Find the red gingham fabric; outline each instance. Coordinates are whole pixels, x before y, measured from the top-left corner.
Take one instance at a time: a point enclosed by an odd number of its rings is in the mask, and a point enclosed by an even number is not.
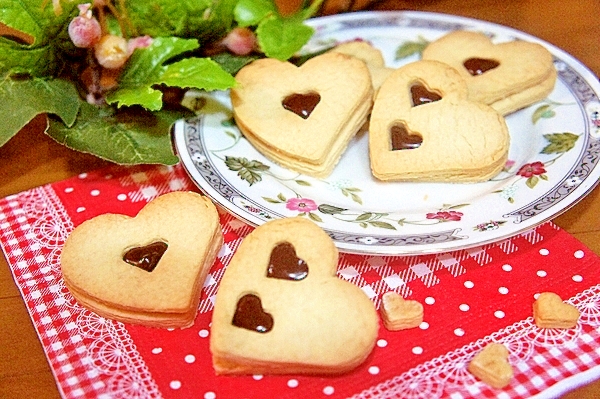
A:
[[[392,290],[425,304],[424,324],[417,328],[393,333],[380,326],[377,344],[367,361],[351,373],[339,377],[290,376],[215,376],[208,347],[212,307],[221,277],[236,248],[252,228],[228,214],[220,213],[225,242],[203,288],[195,326],[182,330],[163,330],[105,320],[77,304],[65,287],[60,274],[60,253],[67,235],[81,222],[106,212],[134,215],[152,198],[173,190],[197,190],[180,167],[147,166],[125,167],[115,166],[0,199],[0,242],[42,344],[62,395],[67,398],[93,397],[104,398],[231,398],[298,397],[419,398],[550,397],[600,375],[600,259],[582,244],[550,222],[505,241],[471,249],[438,254],[403,257],[341,254],[337,275],[361,287],[378,308],[382,293]],[[491,341],[506,344],[515,375],[509,386],[501,390],[491,388],[474,377],[465,369],[471,357]],[[538,292],[554,291],[582,312],[577,328],[565,330],[538,329],[532,321],[531,306]]]

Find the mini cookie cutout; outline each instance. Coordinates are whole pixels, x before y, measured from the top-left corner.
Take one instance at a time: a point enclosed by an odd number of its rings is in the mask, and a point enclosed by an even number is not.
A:
[[[439,61],[454,67],[466,81],[469,91],[469,99],[489,105],[504,115],[515,111],[545,98],[553,90],[557,76],[557,72],[554,66],[552,54],[540,44],[519,40],[495,44],[483,33],[467,31],[454,31],[430,43],[422,52],[422,59]]]
[[[513,371],[508,359],[509,353],[507,349],[504,345],[497,343],[489,343],[480,352],[475,355],[467,367],[469,372],[485,383],[495,388],[500,389],[506,387],[510,382],[513,376]]]
[[[369,129],[369,149],[371,169],[374,176],[383,181],[475,182],[487,181],[501,171],[508,157],[509,141],[508,129],[504,118],[489,106],[471,101],[467,97],[468,92],[466,84],[457,71],[445,64],[435,61],[418,61],[406,65],[392,72],[380,88],[372,111]]]
[[[420,302],[413,300],[406,300],[398,294],[392,291],[385,293],[382,297],[382,301],[380,311],[384,325],[388,330],[393,331],[408,329],[417,327],[422,323],[424,313],[423,306]]]
[[[104,214],[91,219],[76,227],[66,241],[61,256],[61,267],[65,284],[75,299],[88,309],[104,317],[125,322],[166,328],[187,327],[194,323],[200,296],[200,290],[222,244],[223,240],[217,211],[213,203],[206,197],[192,192],[173,192],[159,197],[150,202],[134,217],[116,214]]]
[[[570,304],[563,302],[559,295],[551,292],[542,292],[533,305],[533,315],[535,323],[539,328],[574,328],[577,324],[580,314],[579,310],[577,308]]]
[[[310,59],[299,67],[290,63],[267,58],[254,61],[241,69],[236,76],[237,86],[231,90],[233,113],[238,128],[255,148],[269,159],[287,168],[315,177],[326,177],[331,173],[351,139],[365,124],[373,102],[373,90],[368,68],[363,61],[344,54],[331,52]]]
[[[257,228],[246,237],[232,258],[219,285],[211,324],[210,347],[216,374],[336,374],[351,370],[363,362],[374,347],[378,330],[378,317],[372,302],[359,287],[337,277],[338,252],[330,237],[312,221],[298,217],[271,221]]]

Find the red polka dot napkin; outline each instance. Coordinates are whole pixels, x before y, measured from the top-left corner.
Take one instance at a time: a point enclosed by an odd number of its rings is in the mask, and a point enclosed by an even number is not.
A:
[[[133,215],[151,199],[173,190],[196,190],[181,167],[141,166],[133,167],[112,167],[0,199],[0,242],[37,332],[63,397],[134,398],[341,398],[513,398],[534,396],[553,397],[570,388],[600,376],[600,259],[582,244],[550,222],[508,240],[471,249],[439,254],[404,257],[341,254],[337,275],[361,287],[379,308],[382,294],[391,290],[424,304],[424,321],[415,329],[391,332],[381,326],[376,346],[366,362],[348,375],[332,377],[250,375],[246,376],[216,376],[212,368],[209,345],[211,313],[219,281],[236,248],[252,228],[227,214],[220,214],[225,243],[203,287],[198,316],[193,327],[182,330],[164,330],[119,323],[101,318],[77,304],[63,284],[59,262],[62,245],[73,228],[91,217],[108,212]],[[514,376],[508,386],[500,390],[489,387],[466,371],[469,360],[489,342],[502,342],[509,350]],[[537,328],[532,319],[532,304],[537,294],[550,290],[578,308],[582,315],[575,329],[558,330]]]

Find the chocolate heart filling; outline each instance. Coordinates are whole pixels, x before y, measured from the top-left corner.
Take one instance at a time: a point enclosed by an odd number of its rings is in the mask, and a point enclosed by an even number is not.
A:
[[[257,295],[251,294],[246,294],[238,300],[235,313],[233,317],[232,323],[234,326],[261,333],[269,332],[273,327],[274,322],[272,316],[264,311],[262,307],[261,300]]]
[[[417,133],[413,133],[408,130],[405,125],[401,124],[395,124],[390,128],[391,142],[393,151],[398,150],[407,150],[419,148],[422,143],[423,139],[421,135]]]
[[[295,93],[287,96],[283,99],[282,104],[283,108],[296,114],[302,118],[307,119],[311,114],[319,102],[321,98],[319,94],[315,92],[310,92],[303,94]]]
[[[424,85],[418,83],[411,85],[410,89],[412,98],[412,105],[413,107],[432,102],[438,101],[442,99],[441,95],[436,92],[429,91]]]
[[[274,247],[271,253],[267,273],[267,277],[296,281],[304,279],[308,274],[308,266],[305,261],[297,257],[295,249],[291,243],[283,242]]]
[[[472,76],[477,76],[482,74],[499,66],[500,64],[498,61],[491,59],[475,58],[471,58],[464,61],[463,65]]]
[[[123,260],[130,265],[140,268],[148,272],[152,272],[155,269],[166,250],[167,250],[168,246],[165,242],[157,241],[145,246],[130,248],[123,256]]]

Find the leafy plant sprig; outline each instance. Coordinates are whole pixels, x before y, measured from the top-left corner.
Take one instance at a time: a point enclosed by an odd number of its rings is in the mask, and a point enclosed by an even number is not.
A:
[[[0,117],[5,121],[0,128],[0,147],[37,115],[46,113],[48,122],[46,133],[62,144],[79,151],[87,152],[120,164],[158,163],[172,164],[178,161],[171,147],[170,126],[177,120],[194,114],[179,105],[181,97],[189,89],[209,91],[229,89],[235,85],[234,75],[242,66],[256,58],[269,57],[286,60],[298,51],[314,32],[303,22],[318,11],[322,0],[304,4],[295,15],[281,16],[273,0],[150,0],[0,0],[0,21],[9,31],[0,37]],[[104,67],[99,41],[108,36],[114,37],[127,53],[123,66]],[[81,25],[100,23],[100,36],[82,37],[83,41],[74,40],[69,28],[75,19]],[[115,44],[103,54],[112,57],[121,48]]]

